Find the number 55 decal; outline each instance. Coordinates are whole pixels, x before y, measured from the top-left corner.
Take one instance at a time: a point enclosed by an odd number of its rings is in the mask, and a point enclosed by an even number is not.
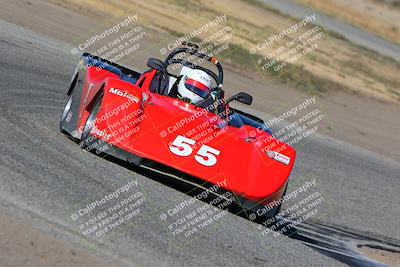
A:
[[[179,134],[171,144],[169,148],[172,153],[179,156],[187,156],[191,155],[193,151],[192,147],[196,142],[196,141],[185,137],[180,135]],[[205,166],[212,166],[216,164],[217,160],[216,156],[220,154],[220,151],[211,147],[206,145],[202,145],[195,156],[196,161],[201,164]]]

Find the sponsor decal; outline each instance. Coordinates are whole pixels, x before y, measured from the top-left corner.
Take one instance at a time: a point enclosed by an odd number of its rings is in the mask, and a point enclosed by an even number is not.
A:
[[[266,152],[267,156],[286,165],[289,165],[290,161],[290,158],[282,154],[275,151],[267,150]]]
[[[139,101],[139,99],[135,96],[131,94],[128,93],[128,92],[121,89],[115,88],[110,88],[109,92],[116,95],[127,98],[128,99],[136,103],[140,102]]]
[[[106,140],[111,139],[109,138],[113,137],[104,130],[101,130],[99,129],[95,126],[93,126],[92,130],[91,128],[91,133],[95,134],[105,139]]]

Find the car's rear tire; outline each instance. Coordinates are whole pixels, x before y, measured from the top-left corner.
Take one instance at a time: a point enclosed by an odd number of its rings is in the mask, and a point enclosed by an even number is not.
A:
[[[259,211],[262,211],[262,214],[257,216],[260,216],[270,218],[274,217],[279,214],[279,213],[281,209],[282,203],[276,206],[271,209],[266,211],[264,210],[266,206],[260,204],[256,204],[250,205],[252,204],[247,204],[247,207],[242,203],[241,207],[245,209],[248,216],[247,218],[251,220],[255,220]],[[285,195],[287,190],[288,184],[288,182],[285,187],[284,193],[283,193],[281,197],[282,199]]]
[[[279,214],[280,210],[281,210],[282,202],[280,204],[271,210],[269,214],[267,214],[267,216],[272,217],[277,216],[275,215]],[[287,191],[288,184],[287,182],[284,192],[281,197],[282,198],[284,197]]]

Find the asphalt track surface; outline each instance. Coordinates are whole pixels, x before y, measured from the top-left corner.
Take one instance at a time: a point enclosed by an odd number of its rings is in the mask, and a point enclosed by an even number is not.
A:
[[[379,53],[393,58],[400,61],[400,46],[370,33],[366,32],[361,29],[328,16],[302,5],[290,0],[283,1],[277,0],[259,0],[262,2],[278,10],[283,13],[300,18],[304,18],[305,14],[316,14],[316,19],[315,24],[321,25],[326,29],[341,34],[348,40],[356,44],[373,50]]]
[[[400,164],[345,143],[322,136],[315,136],[309,144],[298,151],[298,157],[291,179],[291,186],[303,177],[312,173],[324,190],[331,203],[329,212],[317,222],[310,221],[299,227],[299,231],[291,236],[262,236],[257,228],[258,224],[231,213],[226,214],[222,221],[193,240],[183,243],[170,237],[159,217],[162,211],[192,197],[184,193],[187,189],[170,179],[151,171],[140,169],[131,169],[82,150],[59,132],[58,121],[66,100],[65,94],[78,58],[70,55],[70,46],[11,24],[0,22],[0,79],[1,83],[0,114],[1,145],[0,150],[0,184],[1,210],[9,212],[59,239],[90,250],[94,255],[120,266],[302,266],[339,266],[346,262],[352,265],[380,266],[363,258],[353,251],[357,244],[368,244],[395,250],[400,243],[400,234],[398,230],[400,196],[398,192]],[[84,239],[70,219],[74,207],[98,192],[111,192],[120,181],[137,181],[146,196],[146,203],[142,212],[133,224],[122,228],[113,236],[104,240]]]

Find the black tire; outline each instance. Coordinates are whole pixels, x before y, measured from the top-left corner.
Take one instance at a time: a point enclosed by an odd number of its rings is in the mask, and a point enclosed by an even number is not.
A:
[[[103,93],[101,93],[96,99],[93,105],[89,115],[85,123],[81,139],[82,148],[84,148],[88,146],[94,142],[90,138],[89,134],[93,128],[93,126],[100,108],[103,97]]]
[[[254,205],[249,208],[246,209],[246,212],[248,212],[248,219],[253,220],[258,216],[254,215],[257,214],[259,210],[264,208],[266,207],[260,204],[258,205],[259,204],[255,205]],[[281,202],[280,204],[262,214],[263,217],[267,217],[270,218],[274,217],[278,214],[279,214],[282,204]],[[283,194],[281,198],[283,198],[285,195],[287,190],[288,184],[289,183],[287,183]]]
[[[73,94],[75,90],[76,85],[79,83],[79,73],[76,73],[71,83],[68,93],[69,97],[67,101],[62,114],[60,118],[59,127],[60,131],[65,134],[69,135],[68,131],[64,128],[68,127],[68,122],[65,121],[66,118],[68,114],[71,110],[73,99],[74,95]]]
[[[72,98],[72,94],[71,94],[68,99],[63,112],[60,119],[59,126],[60,131],[65,134],[68,134],[68,132],[64,130],[65,119],[71,108]]]
[[[270,211],[269,211],[270,213],[266,216],[272,217],[276,216],[280,211],[282,204],[281,202],[280,204]],[[288,183],[287,183],[283,194],[281,198],[283,198],[286,194],[288,186]]]

